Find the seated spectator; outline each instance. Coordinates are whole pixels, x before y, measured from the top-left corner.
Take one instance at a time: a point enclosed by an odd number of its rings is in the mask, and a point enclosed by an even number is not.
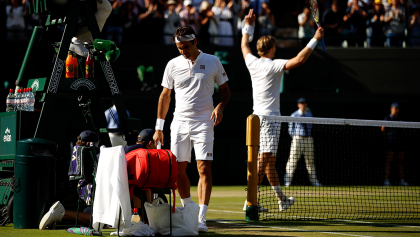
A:
[[[359,0],[358,5],[363,8],[368,9],[369,7],[369,0]],[[354,2],[353,0],[348,0],[347,2],[347,6],[350,7],[351,7]]]
[[[200,20],[200,25],[201,25],[199,33],[200,37],[200,41],[202,45],[208,45],[217,43],[216,39],[214,36],[218,34],[218,26],[219,22],[218,20],[214,15],[214,14],[212,10],[212,6],[209,2],[205,1],[203,1],[201,5],[199,10]]]
[[[384,46],[384,42],[385,40],[383,26],[384,28],[385,11],[381,0],[375,0],[373,9],[368,13],[367,20],[369,38],[367,40],[367,46],[370,47],[382,47]]]
[[[222,36],[217,38],[217,44],[221,46],[233,46],[233,28],[231,22],[233,15],[231,10],[233,5],[233,0],[229,0],[229,1],[226,5],[226,0],[215,0],[215,3],[212,9],[213,13],[214,11],[214,16],[218,18],[219,22],[218,29],[218,36]]]
[[[340,46],[342,41],[342,40],[338,38],[340,34],[343,18],[342,14],[339,12],[339,8],[338,1],[334,0],[331,5],[331,8],[325,11],[322,18],[322,25],[324,26],[325,44],[328,46]]]
[[[261,8],[262,8],[260,16],[258,18],[259,28],[260,34],[261,36],[266,35],[273,35],[274,32],[273,31],[275,28],[275,17],[273,13],[272,14],[271,9],[268,3],[267,2],[263,2],[265,3],[262,3]]]
[[[192,0],[184,0],[184,7],[186,8],[179,13],[181,20],[181,25],[184,26],[189,26],[193,28],[194,30],[194,32],[200,32],[198,31],[199,23],[199,16],[197,10],[193,5],[193,4]]]
[[[420,7],[417,7],[412,9],[412,15],[408,24],[409,33],[410,39],[410,46],[412,47],[416,47],[420,46],[420,16],[419,18],[420,11]]]
[[[361,8],[359,4],[359,0],[353,0],[351,7],[347,8],[346,13],[343,18],[343,21],[347,23],[349,27],[348,34],[348,38],[347,40],[348,46],[354,46],[363,47],[364,45],[364,41],[366,38],[366,19],[367,15],[366,11],[362,8]]]
[[[164,30],[164,43],[167,45],[175,44],[173,41],[173,35],[176,29],[179,27],[180,23],[180,18],[179,13],[176,8],[177,4],[178,3],[174,0],[170,0],[167,2],[168,8],[164,14],[165,23]]]
[[[113,41],[117,44],[121,44],[122,42],[123,27],[122,26],[124,22],[123,23],[122,12],[122,2],[119,0],[110,0],[110,1],[112,5],[112,10],[106,22],[105,28],[106,32],[106,36],[107,40],[109,40]]]
[[[26,40],[25,34],[24,29],[25,31],[25,21],[24,17],[27,13],[27,11],[26,7],[21,5],[18,0],[11,0],[10,3],[6,7],[7,22],[6,24],[8,33],[7,34],[7,39],[10,41],[22,41]]]
[[[154,0],[144,0],[144,7],[140,7],[139,12],[140,12],[139,16],[140,22],[140,32],[148,32],[149,35],[153,35],[153,37],[140,37],[140,42],[147,44],[160,44],[163,36],[163,27],[164,22],[163,15],[161,12],[161,8],[158,2]]]
[[[312,17],[310,9],[308,6],[305,6],[302,13],[298,15],[298,19],[299,27],[298,36],[302,45],[306,45],[313,36],[315,34],[315,30],[316,24]]]
[[[404,28],[405,16],[405,12],[404,8],[399,6],[398,0],[392,0],[391,6],[388,10],[385,15],[385,21],[388,25],[386,33],[387,37],[387,46],[390,47],[396,46],[401,48],[404,37]]]
[[[127,1],[122,4],[123,29],[123,42],[127,44],[130,44],[137,43],[137,40],[135,36],[137,35],[138,29],[138,18],[135,12],[134,11],[134,2],[130,1]]]

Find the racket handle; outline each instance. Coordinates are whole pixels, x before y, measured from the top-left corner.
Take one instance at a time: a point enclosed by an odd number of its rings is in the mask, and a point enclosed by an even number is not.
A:
[[[322,50],[325,51],[326,51],[324,40],[324,38],[322,38]]]
[[[161,142],[159,141],[157,145],[157,149],[161,149]]]

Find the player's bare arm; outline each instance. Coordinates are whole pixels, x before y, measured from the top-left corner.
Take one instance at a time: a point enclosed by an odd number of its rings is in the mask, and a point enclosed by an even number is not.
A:
[[[309,47],[305,47],[305,48],[301,50],[297,56],[289,60],[288,61],[285,65],[284,68],[284,70],[290,70],[295,68],[305,63],[305,62],[309,57],[311,54],[313,50]],[[324,29],[321,27],[319,27],[316,32],[313,38],[314,39],[317,41],[320,41],[324,35]]]
[[[231,93],[227,83],[223,83],[225,84],[219,85],[219,87],[221,91],[221,101],[217,106],[212,113],[211,119],[216,118],[215,121],[214,125],[217,126],[222,121],[223,117],[223,111],[230,99],[231,95]]]
[[[249,46],[249,35],[248,33],[244,33],[242,37],[241,43],[241,47],[244,59],[245,59],[247,54],[251,53],[251,50]],[[252,9],[248,12],[250,13],[246,16],[245,17],[245,25],[252,26],[255,21],[256,17],[254,13],[253,15],[253,9]]]
[[[164,120],[167,114],[169,107],[171,99],[171,91],[173,90],[164,87],[162,92],[159,98],[158,107],[158,116],[157,114],[158,119],[162,119]],[[164,131],[156,129],[155,133],[153,137],[156,147],[159,141],[160,141],[162,145],[164,145],[163,141],[164,137],[163,132]]]

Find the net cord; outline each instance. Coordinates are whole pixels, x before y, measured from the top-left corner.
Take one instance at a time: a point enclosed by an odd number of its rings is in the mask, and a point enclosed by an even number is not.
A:
[[[317,124],[340,125],[364,126],[388,127],[403,128],[420,128],[420,122],[407,122],[391,121],[369,120],[346,119],[330,118],[308,117],[301,117],[279,116],[273,116],[259,115],[260,121],[265,120],[277,122],[287,122],[306,123]]]

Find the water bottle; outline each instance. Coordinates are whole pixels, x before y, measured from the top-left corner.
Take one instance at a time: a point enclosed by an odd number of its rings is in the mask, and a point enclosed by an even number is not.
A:
[[[26,111],[30,111],[33,112],[34,110],[35,99],[34,95],[32,91],[32,88],[28,88],[29,92],[28,93],[28,110]]]
[[[15,96],[13,92],[13,89],[11,89],[10,88],[9,93],[6,100],[6,112],[15,111]]]
[[[15,111],[20,111],[21,94],[21,89],[18,89],[15,97]]]
[[[28,99],[27,94],[27,88],[24,88],[23,91],[21,98],[22,98],[21,103],[22,111],[27,111],[27,103]]]

